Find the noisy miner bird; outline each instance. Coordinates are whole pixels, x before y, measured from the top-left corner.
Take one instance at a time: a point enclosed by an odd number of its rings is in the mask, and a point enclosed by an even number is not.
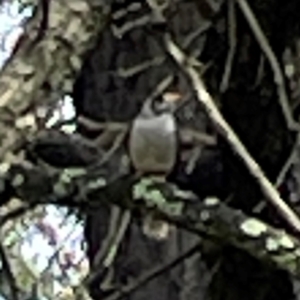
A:
[[[160,102],[158,99],[150,100],[146,100],[139,114],[135,119],[132,124],[129,137],[129,153],[133,167],[139,176],[149,176],[158,181],[165,181],[166,177],[174,168],[177,158],[179,141],[178,136],[177,123],[174,115],[178,94],[169,93],[164,95],[163,99]],[[149,237],[160,240],[167,238],[170,229],[168,222],[153,219],[153,216],[149,215],[143,221],[143,232]]]

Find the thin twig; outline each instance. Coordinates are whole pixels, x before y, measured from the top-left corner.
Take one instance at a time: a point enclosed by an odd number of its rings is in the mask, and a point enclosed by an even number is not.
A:
[[[98,168],[102,166],[110,160],[111,158],[122,145],[127,133],[126,132],[122,132],[118,134],[113,142],[113,144],[111,148],[105,153],[99,162],[98,162],[93,166],[90,168],[93,169]],[[101,140],[96,139],[96,144],[102,145],[98,142]],[[101,137],[102,136],[98,137],[101,138]]]
[[[187,49],[196,39],[207,31],[211,26],[211,22],[209,21],[204,21],[202,25],[198,28],[186,36],[182,44],[184,49]]]
[[[92,272],[83,280],[85,286],[89,286],[93,285],[96,280],[103,274],[104,270],[109,270],[111,267],[115,259],[121,243],[128,228],[130,224],[131,216],[131,212],[128,210],[122,212],[119,207],[112,207],[111,213],[112,213],[111,219],[109,224],[107,237],[105,239],[104,244],[98,251],[95,257],[92,268]],[[106,281],[107,277],[108,276],[104,276],[99,284],[101,288],[106,288],[102,286],[108,283]]]
[[[194,89],[195,89],[198,100],[200,102],[219,133],[228,143],[232,149],[242,160],[251,174],[257,181],[261,188],[267,200],[276,207],[281,216],[286,220],[288,224],[292,226],[296,231],[300,233],[300,222],[299,218],[291,208],[286,204],[272,184],[266,177],[261,168],[251,156],[236,134],[223,117],[217,108],[211,96],[207,91],[203,82],[194,68],[190,66],[188,59],[185,55],[171,39],[170,35],[165,35],[165,41],[166,47],[170,54],[184,70],[190,78]]]
[[[166,17],[165,19],[163,12],[166,8],[168,5],[168,1],[162,1],[160,4],[159,1],[154,0],[146,0],[147,3],[152,10],[153,14],[154,21],[159,22],[164,22],[166,21]]]
[[[265,63],[265,57],[262,53],[260,56],[259,64],[258,66],[256,78],[254,83],[253,88],[255,88],[260,84],[262,79],[263,79]]]
[[[116,38],[120,39],[128,32],[134,29],[139,28],[151,23],[151,16],[149,15],[144,15],[140,17],[129,22],[127,22],[122,26],[118,27],[114,24],[111,25],[111,28],[113,33]]]
[[[104,266],[107,267],[111,267],[112,263],[113,262],[115,258],[120,245],[122,241],[129,226],[131,218],[131,211],[129,210],[125,210],[127,211],[122,212],[120,220],[120,225],[115,236],[112,247],[110,250],[109,254],[107,256],[104,261]]]
[[[179,128],[179,137],[181,141],[183,144],[210,145],[212,146],[217,144],[217,139],[215,136],[204,133],[206,132],[201,132],[195,129],[189,128]]]
[[[285,179],[288,172],[291,168],[292,164],[295,162],[296,154],[296,153],[299,148],[300,136],[298,133],[296,140],[290,153],[277,178],[275,182],[275,187],[278,188],[282,184]],[[266,207],[266,203],[261,201],[254,207],[253,212],[258,213],[259,213]]]
[[[296,153],[299,147],[300,137],[298,133],[296,140],[289,156],[283,167],[280,172],[276,180],[275,186],[278,187],[281,185],[285,178],[288,171],[290,170],[291,166],[295,161],[295,159]]]
[[[93,260],[93,268],[96,267],[94,268],[102,267],[102,265],[104,261],[107,256],[108,251],[109,252],[115,238],[118,229],[121,213],[122,215],[121,208],[112,205],[111,210],[111,214],[109,222],[107,235],[100,248],[97,252],[94,259]]]
[[[152,92],[149,96],[145,101],[152,101],[156,98],[162,95],[171,84],[172,83],[174,79],[174,75],[169,75],[164,78],[164,79],[160,81]]]
[[[261,48],[269,62],[274,74],[274,80],[276,85],[279,98],[279,103],[281,106],[287,125],[290,130],[294,130],[298,131],[300,128],[299,124],[293,119],[285,86],[283,73],[282,72],[278,61],[273,51],[256,18],[249,5],[246,0],[236,0],[250,27]]]
[[[161,65],[165,62],[166,58],[165,56],[157,56],[151,59],[147,60],[133,66],[127,67],[128,68],[121,67],[114,72],[115,75],[122,78],[128,78],[132,77],[149,69],[152,67],[157,67]]]
[[[127,130],[127,125],[126,123],[110,122],[99,122],[95,120],[93,120],[82,115],[80,115],[77,120],[77,123],[82,125],[92,131],[104,130],[113,131],[118,131]]]
[[[236,43],[237,45],[236,36],[236,23],[235,8],[235,4],[234,0],[229,0],[228,3],[228,31],[229,49],[226,61],[224,73],[221,81],[220,90],[223,93],[227,90],[232,69],[233,62],[236,50]]]
[[[160,275],[181,263],[184,260],[188,258],[200,250],[200,243],[195,244],[182,254],[174,259],[172,259],[164,264],[161,264],[148,271],[144,274],[139,277],[138,279],[127,285],[122,287],[117,291],[108,297],[103,300],[118,300],[124,298],[122,297],[127,297],[138,289],[140,288],[150,281],[154,279]]]

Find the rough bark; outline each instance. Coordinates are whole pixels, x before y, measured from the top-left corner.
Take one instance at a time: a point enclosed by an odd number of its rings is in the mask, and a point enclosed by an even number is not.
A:
[[[0,139],[0,157],[3,158],[8,152],[16,150],[32,130],[36,128],[34,122],[26,123],[26,114],[31,114],[40,105],[46,105],[54,101],[58,101],[62,96],[71,92],[72,88],[72,83],[81,67],[83,58],[87,51],[93,47],[102,28],[107,18],[108,8],[105,2],[99,1],[95,3],[87,1],[51,1],[50,9],[48,18],[49,22],[48,27],[41,40],[36,41],[37,28],[39,24],[39,18],[30,18],[25,25],[25,33],[21,36],[16,45],[11,58],[7,61],[0,74],[0,120],[1,124]]]

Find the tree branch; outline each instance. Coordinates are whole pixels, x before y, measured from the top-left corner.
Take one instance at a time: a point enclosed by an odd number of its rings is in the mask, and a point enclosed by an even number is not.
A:
[[[217,199],[211,198],[202,201],[189,192],[184,192],[167,183],[158,183],[149,179],[143,179],[138,182],[130,174],[111,178],[110,171],[101,170],[102,178],[99,170],[94,174],[75,171],[66,169],[59,174],[47,173],[39,167],[26,168],[19,165],[12,165],[6,175],[8,181],[12,182],[14,178],[13,195],[30,203],[53,203],[57,205],[65,205],[79,207],[85,211],[93,210],[103,203],[114,204],[130,210],[137,210],[144,214],[151,210],[157,218],[166,220],[178,226],[207,238],[212,239],[220,243],[232,245],[247,252],[258,259],[287,271],[292,274],[300,277],[300,242],[283,231],[275,229],[259,220],[249,217],[241,212],[228,207]],[[16,184],[16,177],[18,177],[18,184]]]
[[[42,41],[34,43],[34,25],[36,21],[33,17],[25,25],[25,34],[20,37],[15,53],[7,62],[0,74],[0,160],[8,151],[12,151],[19,141],[24,139],[24,126],[17,125],[17,120],[35,106],[46,103],[51,99],[58,100],[63,95],[70,92],[72,87],[72,81],[81,67],[84,54],[93,47],[100,32],[103,28],[107,18],[108,8],[104,1],[97,1],[97,4],[90,5],[90,1],[80,0],[78,1],[52,1],[49,13],[47,31]]]

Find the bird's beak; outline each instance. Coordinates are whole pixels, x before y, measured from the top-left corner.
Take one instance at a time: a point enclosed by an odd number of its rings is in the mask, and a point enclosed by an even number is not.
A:
[[[181,93],[172,91],[173,92],[168,91],[170,92],[167,92],[162,95],[163,101],[168,108],[169,106],[169,110],[174,113],[182,103],[182,100],[183,98]]]
[[[163,94],[163,100],[167,103],[177,104],[182,99],[182,95],[180,93],[176,92],[167,92]]]

